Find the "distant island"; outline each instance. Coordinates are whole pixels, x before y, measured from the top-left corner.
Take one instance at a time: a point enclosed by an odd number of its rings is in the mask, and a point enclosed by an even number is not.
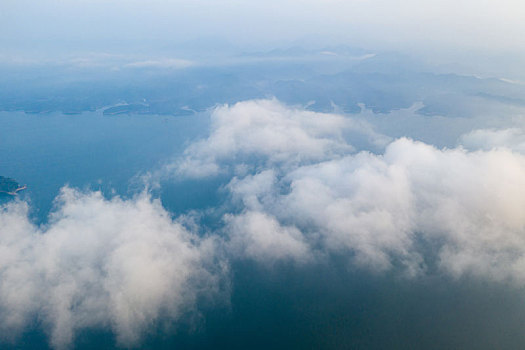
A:
[[[0,195],[7,196],[16,196],[18,192],[23,190],[27,188],[24,184],[24,186],[20,186],[18,182],[11,178],[3,177],[5,176],[0,176]]]
[[[136,114],[155,114],[159,112],[162,114],[162,110],[158,110],[158,106],[141,103],[133,103],[131,104],[120,104],[107,108],[103,110],[103,114],[107,116],[123,115]],[[179,116],[190,115],[194,114],[196,111],[186,106],[182,107],[177,106],[170,109],[170,114]]]

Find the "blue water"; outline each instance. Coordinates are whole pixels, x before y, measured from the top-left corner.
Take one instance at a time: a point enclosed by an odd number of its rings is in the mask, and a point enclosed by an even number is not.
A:
[[[101,112],[86,112],[79,115],[65,115],[60,113],[40,114],[26,114],[22,112],[0,112],[0,174],[15,179],[21,184],[26,184],[28,188],[22,196],[30,201],[35,218],[40,221],[45,219],[60,188],[67,185],[82,189],[99,189],[109,195],[113,194],[128,195],[135,176],[158,169],[162,164],[174,158],[182,151],[189,141],[205,134],[209,118],[206,113],[186,116],[130,115],[104,116]]]

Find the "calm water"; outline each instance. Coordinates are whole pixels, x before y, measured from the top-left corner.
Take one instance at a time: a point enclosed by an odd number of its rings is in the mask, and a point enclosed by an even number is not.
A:
[[[334,261],[302,268],[285,264],[266,269],[245,261],[232,261],[230,303],[203,306],[201,318],[167,332],[153,330],[146,337],[142,347],[154,349],[191,348],[215,349],[322,348],[404,349],[409,348],[439,349],[448,348],[521,348],[525,343],[525,303],[520,290],[509,290],[503,285],[492,285],[469,281],[451,281],[444,277],[432,276],[408,281],[398,276],[373,275],[365,271],[351,271],[348,262]],[[206,114],[176,117],[138,115],[124,116],[104,116],[99,111],[77,115],[49,114],[35,115],[0,112],[0,175],[12,177],[29,188],[22,196],[31,202],[35,221],[44,221],[60,188],[66,184],[83,189],[100,189],[110,196],[112,192],[125,196],[129,194],[130,182],[135,176],[155,169],[181,152],[189,141],[206,134],[209,119]],[[161,195],[165,206],[175,213],[194,207],[204,207],[218,200],[217,190],[221,179],[211,181],[164,183]],[[78,335],[76,346],[81,349],[115,349],[114,336],[99,330],[83,330]],[[3,344],[0,347],[19,349],[47,349],[47,338],[40,328],[36,327],[25,334],[14,347]]]
[[[86,112],[79,115],[64,115],[59,113],[43,114],[27,114],[19,112],[0,112],[0,175],[15,178],[20,184],[27,184],[28,190],[22,195],[31,201],[35,216],[39,220],[44,219],[52,206],[52,202],[61,187],[67,184],[82,189],[100,189],[109,194],[113,191],[121,195],[126,195],[133,177],[155,169],[181,152],[189,141],[203,135],[207,128],[208,116],[204,114],[184,116],[130,115],[105,116],[100,112]]]

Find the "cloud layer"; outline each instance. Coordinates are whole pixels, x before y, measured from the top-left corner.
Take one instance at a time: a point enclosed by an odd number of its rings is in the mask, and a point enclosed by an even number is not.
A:
[[[488,150],[468,151],[462,148],[441,149],[405,138],[392,141],[380,155],[367,152],[352,153],[351,136],[344,134],[344,127],[354,125],[352,119],[343,116],[306,112],[280,105],[276,100],[246,102],[218,109],[212,117],[213,125],[209,138],[189,146],[178,170],[194,176],[228,171],[233,177],[227,188],[240,211],[226,216],[226,228],[233,251],[258,260],[284,258],[306,261],[314,254],[347,254],[358,264],[377,270],[387,270],[399,265],[411,276],[428,270],[430,261],[440,269],[454,276],[473,274],[496,280],[511,280],[522,283],[525,276],[521,271],[525,249],[525,157],[507,148],[492,149],[496,144],[481,140]],[[513,145],[521,142],[518,132],[502,131],[505,140],[511,136]],[[464,136],[463,140],[479,140],[487,135],[486,131]],[[386,140],[366,128],[361,128],[375,140]],[[244,173],[235,170],[232,164],[237,168],[248,169]]]
[[[232,106],[220,106],[212,112],[210,136],[206,139],[190,145],[185,152],[184,156],[174,167],[178,174],[194,177],[217,175],[227,163],[238,172],[245,172],[247,166],[280,167],[291,167],[301,164],[316,162],[353,152],[355,148],[345,140],[345,136],[353,132],[365,136],[372,147],[385,145],[390,139],[374,132],[370,126],[366,123],[334,114],[320,113],[284,106],[276,100],[256,100],[238,103]]]
[[[473,131],[460,139],[466,148],[442,149],[406,138],[393,140],[374,131],[368,123],[342,115],[311,112],[285,106],[275,100],[257,100],[222,106],[211,112],[211,127],[208,137],[189,145],[179,160],[164,170],[180,176],[199,179],[219,175],[227,179],[222,189],[223,202],[216,212],[224,213],[221,223],[201,230],[183,225],[183,218],[174,220],[159,201],[144,193],[130,199],[104,198],[100,192],[81,192],[65,187],[56,200],[56,208],[44,226],[31,223],[28,204],[16,200],[2,207],[0,213],[0,324],[2,336],[17,334],[36,319],[49,331],[51,345],[60,349],[72,345],[77,331],[91,328],[110,327],[122,346],[136,346],[149,328],[164,322],[177,322],[188,313],[197,312],[198,298],[218,296],[230,261],[248,258],[268,267],[282,261],[297,264],[314,264],[340,256],[370,272],[396,271],[413,277],[434,271],[458,278],[468,275],[488,280],[525,286],[525,158],[522,154],[523,142],[519,129]],[[377,152],[356,151],[351,142],[358,138]],[[194,232],[207,230],[211,233],[205,237]]]
[[[523,280],[519,267],[523,264],[522,256],[525,250],[525,158],[505,150],[469,153],[463,150],[442,150],[406,139],[400,139],[389,145],[382,156],[365,153],[298,168],[275,181],[274,186],[287,188],[284,192],[269,191],[259,194],[243,189],[243,197],[247,206],[251,200],[285,223],[293,222],[306,236],[311,233],[313,241],[332,251],[350,251],[358,263],[382,270],[391,268],[393,264],[401,263],[413,274],[425,268],[426,253],[416,244],[422,239],[426,244],[437,243],[438,264],[448,272],[458,276],[464,273],[473,273],[492,278]]]
[[[2,316],[1,327],[3,335],[15,333],[38,317],[50,331],[50,342],[56,348],[62,348],[72,344],[76,330],[93,327],[110,327],[115,333],[120,344],[127,346],[136,345],[146,330],[162,320],[176,321],[183,314],[193,310],[195,302],[201,293],[215,293],[221,275],[220,266],[215,263],[214,239],[201,239],[171,219],[158,200],[152,200],[145,194],[130,200],[115,198],[107,200],[98,192],[82,193],[65,187],[57,199],[58,207],[45,227],[36,227],[28,220],[28,205],[17,201],[4,207],[0,213],[0,312]]]

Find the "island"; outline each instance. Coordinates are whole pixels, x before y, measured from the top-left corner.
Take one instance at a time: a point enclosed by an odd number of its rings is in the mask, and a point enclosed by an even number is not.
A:
[[[20,186],[18,182],[11,178],[0,176],[0,196],[16,196],[18,192],[19,192],[27,188],[24,184],[24,186]]]

